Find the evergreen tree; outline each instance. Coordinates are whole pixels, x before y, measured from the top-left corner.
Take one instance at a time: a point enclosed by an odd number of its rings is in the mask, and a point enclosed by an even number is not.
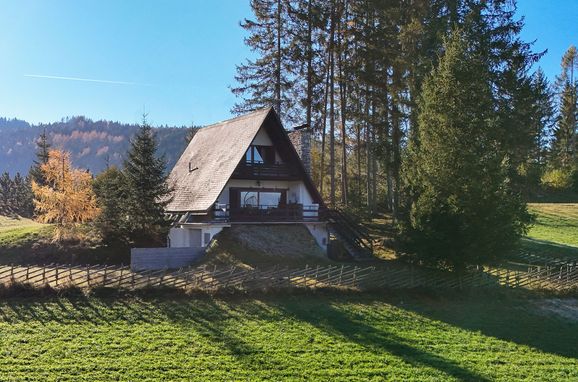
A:
[[[554,95],[549,82],[541,68],[539,68],[534,74],[532,78],[532,87],[534,103],[531,112],[531,128],[534,144],[534,149],[530,157],[531,161],[542,166],[545,162],[547,148],[554,123],[554,112],[553,99]]]
[[[7,215],[13,213],[13,207],[11,202],[12,196],[12,181],[9,174],[5,171],[0,177],[0,214]]]
[[[561,66],[562,70],[557,79],[556,85],[559,92],[559,97],[558,104],[559,110],[552,148],[552,158],[555,166],[562,167],[568,170],[578,164],[576,158],[577,144],[576,140],[577,128],[578,104],[577,105],[578,82],[574,73],[578,66],[578,54],[575,47],[571,46],[562,58]]]
[[[97,176],[93,182],[93,187],[101,212],[95,220],[94,225],[99,232],[104,243],[110,245],[127,245],[127,234],[129,227],[129,221],[127,218],[127,213],[126,202],[129,198],[129,192],[127,188],[127,183],[124,174],[117,167],[113,166],[108,168]]]
[[[20,173],[16,173],[12,182],[13,187],[12,196],[13,203],[14,209],[17,214],[21,216],[27,217],[31,217],[34,211],[33,196],[31,185],[31,180],[27,177],[22,177]]]
[[[518,195],[513,192],[508,176],[507,157],[501,149],[503,136],[495,112],[495,101],[491,87],[492,74],[486,60],[469,43],[462,32],[455,30],[445,43],[443,56],[437,68],[425,82],[419,103],[418,134],[416,143],[412,144],[406,165],[412,168],[405,172],[412,202],[409,216],[404,227],[408,248],[426,263],[449,266],[455,269],[462,269],[467,264],[480,264],[497,258],[507,250],[513,248],[520,236],[525,232],[530,220],[525,204]]]
[[[237,66],[237,73],[235,78],[239,86],[231,89],[235,95],[241,97],[242,101],[236,104],[232,111],[239,114],[265,107],[273,106],[282,119],[291,114],[285,112],[291,108],[292,102],[287,93],[292,84],[287,66],[287,48],[284,37],[286,20],[286,0],[251,0],[250,4],[255,16],[254,20],[245,19],[241,26],[249,33],[249,37],[245,39],[245,43],[258,57],[254,60],[249,60],[245,63]]]
[[[164,245],[170,224],[164,217],[164,209],[170,200],[170,195],[172,191],[167,182],[167,176],[165,172],[166,163],[164,157],[157,157],[157,141],[152,129],[143,116],[143,123],[136,135],[131,141],[131,145],[123,171],[126,181],[127,196],[125,208],[128,218],[128,237],[134,245],[141,246]]]
[[[36,158],[34,161],[34,163],[29,172],[31,179],[35,181],[39,185],[45,185],[46,182],[41,168],[42,165],[47,163],[49,158],[49,153],[51,145],[48,141],[48,137],[46,131],[46,127],[44,127],[43,131],[40,135],[37,141],[37,145]]]

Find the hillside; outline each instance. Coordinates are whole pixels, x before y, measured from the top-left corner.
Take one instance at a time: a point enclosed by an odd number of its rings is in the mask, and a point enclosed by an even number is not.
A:
[[[46,128],[50,143],[56,148],[61,148],[70,152],[74,166],[88,169],[95,174],[105,169],[108,160],[110,165],[121,165],[128,148],[131,137],[135,134],[139,126],[135,124],[125,124],[109,121],[93,121],[81,116],[65,119],[54,123],[33,125],[21,120],[0,118],[0,173],[5,172],[26,174],[31,166],[35,157],[36,141],[40,133]],[[159,153],[166,156],[168,170],[175,164],[186,145],[185,139],[188,129],[184,127],[155,127],[159,145]]]

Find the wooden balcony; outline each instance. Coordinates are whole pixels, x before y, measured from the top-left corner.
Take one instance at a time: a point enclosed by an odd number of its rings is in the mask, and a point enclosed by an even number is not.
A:
[[[213,220],[225,222],[316,222],[322,220],[323,215],[318,205],[289,204],[284,206],[270,206],[236,207],[231,208],[229,205],[215,205],[213,212]]]
[[[241,162],[236,168],[232,175],[233,178],[242,179],[271,180],[295,180],[299,179],[299,173],[293,168],[285,164],[275,164],[253,163],[249,163]]]

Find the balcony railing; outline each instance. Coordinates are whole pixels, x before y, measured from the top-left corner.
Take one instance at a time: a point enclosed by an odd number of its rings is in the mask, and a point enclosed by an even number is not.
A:
[[[296,204],[290,204],[283,206],[274,206],[266,205],[246,207],[232,207],[228,205],[220,204],[216,204],[213,211],[213,218],[215,221],[232,222],[306,222],[310,221],[314,222],[322,219],[322,212],[317,204],[308,205]]]
[[[296,170],[285,164],[275,164],[253,163],[249,163],[243,162],[238,165],[233,173],[233,177],[239,178],[260,179],[291,179],[298,178],[298,174]]]

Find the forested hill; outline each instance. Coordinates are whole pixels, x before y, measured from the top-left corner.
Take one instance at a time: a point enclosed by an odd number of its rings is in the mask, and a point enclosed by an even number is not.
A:
[[[35,158],[36,140],[45,128],[51,146],[69,151],[75,166],[88,169],[93,173],[98,173],[106,167],[107,161],[112,165],[121,165],[129,147],[130,138],[134,135],[139,126],[135,124],[125,124],[108,121],[93,121],[84,117],[71,117],[55,123],[36,125],[32,125],[23,120],[0,118],[0,173],[6,171],[13,175],[17,172],[26,175]],[[159,154],[166,154],[167,163],[167,170],[171,169],[186,146],[185,138],[189,129],[182,127],[159,127],[155,129],[159,144]]]

